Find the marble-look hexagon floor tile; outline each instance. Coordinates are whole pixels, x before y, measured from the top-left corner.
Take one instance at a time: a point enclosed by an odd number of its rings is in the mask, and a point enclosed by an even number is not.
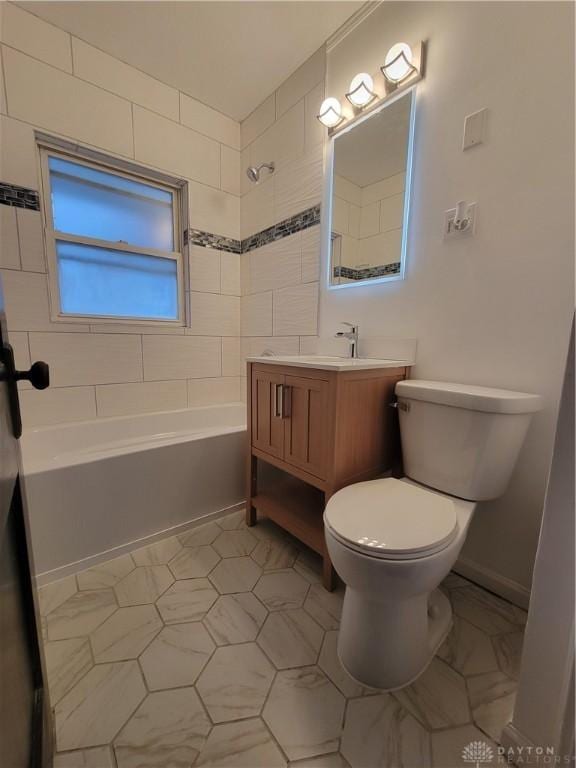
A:
[[[195,764],[195,768],[285,768],[286,760],[264,724],[259,718],[217,725],[213,729]]]
[[[323,642],[318,662],[318,666],[323,670],[330,679],[347,698],[361,697],[367,689],[355,680],[346,672],[339,659],[337,652],[338,631],[333,630],[326,633]]]
[[[495,635],[512,632],[523,627],[526,621],[526,615],[525,611],[490,593],[476,586],[450,590],[450,597],[455,614],[475,625],[489,635]]]
[[[306,579],[310,584],[320,584],[322,579],[322,558],[316,553],[309,550],[301,550],[293,566],[294,570]]]
[[[516,683],[501,672],[493,672],[467,679],[468,690],[473,719],[477,726],[490,736],[494,740],[499,742],[503,728],[511,719],[514,707],[516,691]]]
[[[261,570],[257,564],[249,557],[237,557],[235,558],[227,558],[220,561],[209,576],[210,580],[221,594],[229,594],[241,592],[251,591],[261,575]]]
[[[218,645],[227,645],[247,642],[255,640],[261,627],[267,617],[267,610],[257,598],[249,592],[221,596],[207,613],[204,623]]]
[[[184,547],[178,553],[169,563],[169,567],[176,579],[182,580],[203,577],[207,576],[219,561],[220,557],[210,545],[194,547]]]
[[[78,591],[78,588],[75,575],[71,575],[60,580],[53,582],[42,587],[38,590],[39,606],[40,615],[44,617],[64,603]]]
[[[497,670],[498,666],[490,638],[481,630],[465,620],[455,616],[453,626],[448,636],[436,654],[458,672],[465,676],[473,675]]]
[[[133,570],[135,566],[130,553],[99,564],[77,574],[78,585],[80,590],[85,590],[107,588],[112,587]]]
[[[345,698],[316,666],[279,672],[275,679],[262,714],[264,720],[287,756],[292,761],[332,752],[338,749],[345,705]]]
[[[306,599],[304,603],[304,608],[324,629],[328,630],[337,629],[339,626],[343,603],[344,592],[341,588],[333,592],[329,592],[320,584],[313,584],[310,588]]]
[[[274,669],[262,651],[253,643],[234,645],[218,648],[199,678],[196,687],[213,721],[217,723],[257,716],[260,712],[274,676]]]
[[[208,579],[202,578],[176,581],[159,599],[156,604],[164,622],[170,624],[197,621],[202,619],[219,596]]]
[[[350,768],[349,764],[340,753],[336,752],[334,753],[328,754],[296,761],[292,761],[288,764],[288,768]]]
[[[177,537],[171,537],[154,543],[133,552],[132,556],[137,566],[146,566],[167,564],[181,550],[182,546]]]
[[[186,532],[179,535],[178,540],[183,546],[190,547],[196,547],[210,545],[220,534],[222,530],[216,522],[210,522],[203,525],[193,528]]]
[[[447,590],[464,587],[472,586],[472,583],[454,572],[450,572],[442,581],[440,586]]]
[[[467,725],[458,728],[432,733],[432,759],[434,768],[471,768],[474,764],[470,755],[463,753],[466,748],[479,742],[483,749],[491,750],[492,758],[486,761],[486,768],[497,757],[497,745],[473,725]],[[484,757],[490,758],[490,753],[486,751]],[[484,761],[479,761],[479,765],[484,765]]]
[[[412,768],[427,768],[431,764],[430,737],[424,727],[388,693],[349,701],[345,725],[342,737],[341,752],[353,768],[387,768],[391,766],[406,766]]]
[[[524,635],[522,631],[494,637],[493,636],[492,640],[498,663],[500,670],[515,680],[519,679]]]
[[[94,666],[88,638],[74,638],[45,643],[44,647],[51,704],[53,706]]]
[[[301,666],[306,666],[316,663],[322,642],[324,633],[321,627],[302,609],[274,612],[268,616],[256,641],[278,669],[284,669]]]
[[[140,605],[120,609],[95,630],[90,637],[94,658],[97,663],[136,659],[160,631],[163,624],[154,605]]]
[[[57,753],[54,757],[53,768],[117,768],[109,746],[102,747],[96,747],[83,750],[77,750],[69,752]]]
[[[269,610],[283,610],[301,607],[310,587],[309,583],[291,568],[286,570],[265,573],[260,579],[254,589],[256,595]]]
[[[190,768],[206,741],[211,725],[194,688],[182,688],[177,690],[164,691],[150,694],[133,715],[114,741],[114,747],[118,768]]]
[[[222,531],[212,544],[212,545],[219,555],[224,558],[246,556],[252,552],[257,544],[257,539],[246,529],[238,529],[240,530]]]
[[[424,726],[430,729],[435,729],[458,726],[471,721],[465,679],[440,659],[434,658],[424,673],[411,685],[394,692],[393,696],[398,699],[408,711],[421,721]]]
[[[113,590],[108,589],[78,592],[64,602],[47,616],[47,628],[49,640],[57,640],[88,635],[117,610],[118,606]]]
[[[139,659],[149,690],[158,690],[193,685],[214,651],[216,647],[207,631],[200,622],[188,624],[178,624],[165,627],[149,646]]]
[[[245,521],[245,510],[241,510],[219,518],[215,521],[222,530],[236,530],[247,527]]]
[[[264,571],[270,571],[289,568],[294,564],[298,555],[298,549],[291,543],[287,541],[277,541],[265,538],[261,538],[251,555],[256,562],[262,567]]]
[[[109,744],[146,695],[146,690],[137,663],[133,661],[110,664],[95,665],[63,698],[55,707],[55,724],[58,751],[72,750]]]
[[[116,584],[114,588],[120,606],[130,606],[154,603],[170,586],[175,581],[169,569],[164,565],[138,567]]]

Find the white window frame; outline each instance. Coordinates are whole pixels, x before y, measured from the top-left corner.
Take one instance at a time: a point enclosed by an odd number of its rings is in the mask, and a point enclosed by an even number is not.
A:
[[[186,326],[185,265],[183,235],[183,224],[187,223],[185,203],[186,183],[106,155],[58,140],[38,138],[40,157],[42,210],[44,225],[44,236],[48,269],[48,282],[51,318],[53,322],[84,323],[93,325],[102,324],[118,324],[158,326]],[[109,172],[133,181],[141,182],[168,192],[172,195],[174,252],[142,247],[126,243],[98,239],[57,231],[54,227],[51,198],[50,175],[48,162],[50,157],[60,158],[101,171]],[[62,241],[104,248],[108,250],[165,258],[177,262],[178,317],[174,319],[151,318],[136,316],[96,315],[63,313],[61,309],[56,241]]]

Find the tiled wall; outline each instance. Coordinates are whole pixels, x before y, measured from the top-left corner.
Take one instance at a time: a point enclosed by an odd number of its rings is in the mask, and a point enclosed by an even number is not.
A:
[[[41,393],[23,385],[21,395],[25,425],[35,425],[233,400],[241,396],[240,337],[240,254],[193,246],[189,250],[189,282],[187,286],[191,320],[188,328],[109,324],[53,323],[50,319],[41,215],[33,206],[21,207],[10,198],[15,185],[33,191],[39,190],[38,163],[34,128],[188,180],[191,227],[229,238],[240,239],[240,124],[111,57],[13,5],[2,2],[0,104],[1,153],[0,158],[0,262],[10,336],[20,367],[28,366],[31,360],[44,359],[51,363],[52,387]]]

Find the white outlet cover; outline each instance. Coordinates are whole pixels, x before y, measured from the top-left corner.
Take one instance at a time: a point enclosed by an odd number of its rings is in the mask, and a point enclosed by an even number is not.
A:
[[[468,209],[468,215],[471,220],[470,226],[464,231],[458,231],[450,228],[450,224],[454,220],[456,213],[456,208],[446,210],[444,216],[444,223],[443,236],[445,240],[453,240],[471,237],[473,237],[475,233],[476,215],[476,203],[470,203]]]
[[[486,137],[486,127],[488,110],[484,108],[465,117],[464,125],[463,142],[462,149],[466,150],[483,143]]]

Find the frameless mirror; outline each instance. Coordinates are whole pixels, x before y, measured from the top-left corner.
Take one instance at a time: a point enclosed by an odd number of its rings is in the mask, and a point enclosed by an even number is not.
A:
[[[333,139],[333,152],[331,210],[330,285],[335,287],[356,285],[368,281],[397,279],[403,275],[407,228],[413,116],[413,92],[409,91],[356,123]]]

